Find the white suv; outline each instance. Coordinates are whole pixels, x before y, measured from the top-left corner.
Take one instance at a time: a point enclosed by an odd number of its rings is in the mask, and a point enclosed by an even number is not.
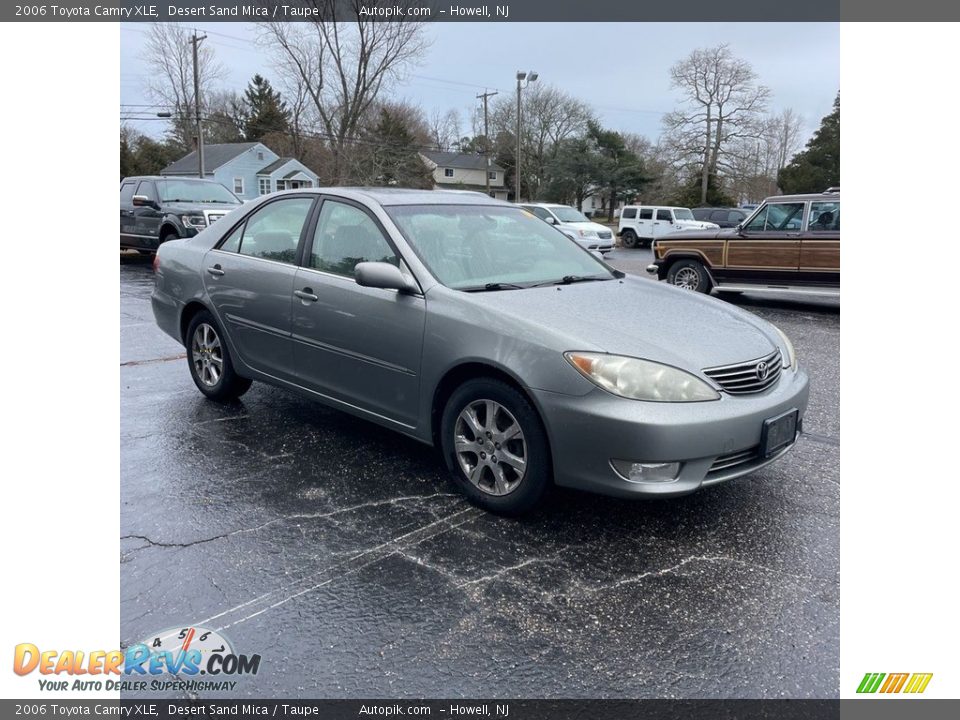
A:
[[[611,251],[614,246],[613,233],[610,228],[593,222],[573,207],[558,204],[542,203],[528,203],[520,206],[555,227],[587,249],[605,254]]]
[[[654,240],[667,234],[688,230],[699,230],[720,229],[718,224],[696,220],[690,209],[670,206],[625,206],[621,212],[617,234],[621,239],[624,247],[633,248],[638,246],[649,247]]]

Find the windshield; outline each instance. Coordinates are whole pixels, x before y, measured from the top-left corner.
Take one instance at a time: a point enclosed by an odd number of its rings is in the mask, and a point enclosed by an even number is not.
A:
[[[161,180],[156,183],[161,202],[216,203],[240,204],[240,200],[235,195],[218,183],[193,180],[173,179],[169,180]]]
[[[689,209],[683,208],[676,208],[674,212],[675,219],[680,220],[695,220],[693,213]]]
[[[588,218],[580,212],[573,208],[569,207],[551,207],[550,209],[557,218],[562,222],[568,222],[572,223],[579,222],[589,222]]]
[[[524,287],[544,283],[567,281],[572,278],[607,280],[614,277],[611,271],[594,256],[565,235],[527,211],[517,207],[462,205],[411,205],[385,208],[420,258],[440,282],[449,287],[462,290],[509,289],[501,286]]]

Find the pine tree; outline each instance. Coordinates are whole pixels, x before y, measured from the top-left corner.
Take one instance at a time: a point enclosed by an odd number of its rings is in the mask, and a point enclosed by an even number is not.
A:
[[[778,184],[784,193],[805,193],[822,192],[828,188],[840,185],[840,98],[838,93],[834,103],[833,111],[821,120],[821,126],[807,144],[806,149],[794,157],[788,165],[779,172]]]
[[[244,123],[244,135],[248,141],[259,141],[267,134],[275,132],[285,132],[289,129],[290,112],[278,91],[274,90],[269,81],[257,73],[251,81],[245,91],[243,102],[246,112]]]

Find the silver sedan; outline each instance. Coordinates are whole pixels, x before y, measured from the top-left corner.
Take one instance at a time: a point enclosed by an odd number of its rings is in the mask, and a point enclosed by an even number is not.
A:
[[[271,383],[438,447],[456,483],[472,501],[492,511],[515,514],[530,510],[552,484],[627,497],[678,495],[752,472],[786,453],[798,437],[808,398],[808,381],[786,336],[772,325],[719,300],[622,274],[524,210],[478,193],[334,188],[278,192],[248,203],[195,237],[163,243],[158,252],[153,307],[158,326],[186,347],[189,370],[199,390],[214,401],[234,401],[256,381]]]

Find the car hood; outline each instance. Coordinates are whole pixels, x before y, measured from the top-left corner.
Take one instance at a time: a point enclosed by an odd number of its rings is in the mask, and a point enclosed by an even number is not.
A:
[[[736,228],[727,228],[711,227],[713,228],[684,230],[682,233],[669,234],[669,241],[680,240],[688,241],[693,240],[707,240],[728,238],[738,236]]]
[[[568,222],[561,225],[574,229],[591,230],[597,232],[609,232],[611,228],[592,222]]]
[[[620,280],[576,283],[571,285],[480,293],[458,293],[464,301],[489,314],[489,323],[511,318],[515,330],[560,350],[599,351],[648,359],[695,371],[705,368],[741,362],[765,356],[778,347],[774,327],[757,317],[721,300],[650,280],[628,276]]]

